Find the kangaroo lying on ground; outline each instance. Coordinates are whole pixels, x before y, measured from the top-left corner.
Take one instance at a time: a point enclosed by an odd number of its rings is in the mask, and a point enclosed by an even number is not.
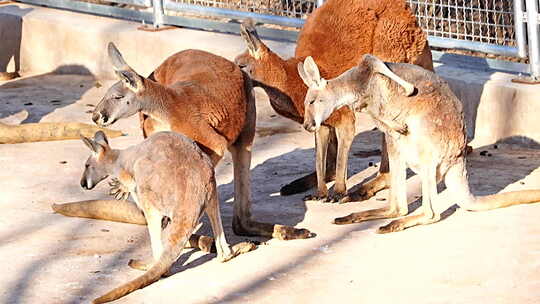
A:
[[[385,132],[387,139],[391,178],[390,191],[390,207],[355,213],[345,217],[334,219],[336,224],[356,223],[369,220],[402,216],[408,213],[406,190],[406,172],[407,166],[420,175],[422,183],[422,213],[395,220],[385,226],[378,228],[380,233],[399,231],[417,225],[434,223],[440,220],[440,214],[435,214],[431,203],[438,198],[437,183],[444,179],[449,192],[457,196],[459,206],[470,211],[486,210],[540,201],[540,190],[517,191],[485,196],[474,196],[469,189],[466,167],[466,138],[462,104],[458,98],[454,95],[445,81],[434,73],[411,64],[385,63],[373,55],[365,55],[359,64],[336,78],[328,81],[322,78],[313,59],[309,57],[298,67],[299,73],[309,88],[305,101],[306,108],[304,126],[309,131],[315,131],[332,112],[346,105],[353,105],[357,111],[364,110],[373,117],[379,129]]]
[[[115,46],[111,42],[108,47],[109,56],[116,73],[121,80],[111,87],[94,110],[93,121],[100,126],[109,126],[119,119],[125,118],[141,112],[141,126],[145,136],[164,130],[178,132],[195,141],[204,152],[208,154],[214,166],[218,163],[227,148],[232,153],[234,167],[234,203],[233,230],[237,235],[273,237],[285,240],[310,237],[311,233],[307,230],[280,225],[253,221],[251,217],[250,171],[251,149],[255,131],[256,112],[250,79],[233,63],[219,56],[199,50],[186,50],[170,56],[147,79],[141,76],[128,66]],[[126,206],[114,216],[113,210],[106,210],[109,219],[117,217],[124,221],[140,217],[140,212],[133,207]],[[83,202],[77,206],[85,205],[84,210],[95,209],[91,202]],[[131,211],[133,216],[126,217],[123,212]]]
[[[256,86],[262,87],[269,95],[271,104],[276,112],[299,123],[304,121],[304,100],[307,89],[298,75],[296,65],[308,56],[313,56],[321,69],[323,77],[334,78],[357,64],[363,54],[372,53],[388,61],[413,63],[432,70],[433,66],[427,36],[419,26],[404,0],[328,0],[308,17],[299,35],[294,58],[283,59],[269,49],[260,39],[252,23],[244,22],[241,27],[241,33],[249,49],[234,60],[238,64],[246,67]],[[331,115],[315,133],[316,161],[316,172],[295,180],[281,189],[282,195],[304,192],[317,185],[316,194],[306,198],[327,201],[348,201],[346,184],[348,153],[355,135],[354,114],[347,108],[341,108]],[[388,164],[386,150],[383,137],[380,171],[378,176],[351,194],[352,198],[359,197],[366,199],[388,186]],[[333,193],[328,193],[326,183],[335,179]]]
[[[123,150],[111,149],[104,133],[100,131],[96,133],[93,140],[83,136],[84,143],[93,151],[85,164],[85,169],[81,179],[81,186],[88,191],[110,175],[118,177],[119,181],[126,187],[145,216],[150,236],[154,262],[149,265],[139,261],[129,262],[132,266],[141,269],[148,269],[145,274],[128,283],[121,286],[94,300],[94,304],[112,301],[154,282],[167,272],[180,255],[190,236],[196,228],[204,211],[208,215],[216,241],[218,259],[223,262],[231,259],[233,255],[224,235],[220,214],[213,165],[208,156],[201,151],[194,142],[179,134],[171,132],[157,132],[139,144]]]

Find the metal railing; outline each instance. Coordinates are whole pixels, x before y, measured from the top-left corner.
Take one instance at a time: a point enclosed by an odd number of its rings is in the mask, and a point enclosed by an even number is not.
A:
[[[535,80],[540,79],[540,58],[538,26],[539,19],[538,0],[406,0],[417,19],[420,26],[427,32],[431,46],[449,49],[462,49],[506,56],[525,58],[529,59],[530,73]],[[238,33],[239,29],[236,21],[249,17],[260,23],[275,25],[272,27],[259,27],[261,36],[281,40],[296,41],[298,30],[303,24],[306,17],[317,7],[323,4],[324,0],[109,0],[105,1],[95,0],[16,0],[22,2],[122,18],[150,23],[156,28],[166,25],[174,25],[218,31]]]

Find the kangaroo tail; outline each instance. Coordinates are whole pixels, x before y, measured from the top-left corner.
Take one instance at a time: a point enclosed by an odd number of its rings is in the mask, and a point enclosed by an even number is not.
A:
[[[540,190],[525,190],[521,191],[515,191],[495,194],[491,195],[475,197],[474,198],[473,202],[469,202],[468,204],[464,204],[463,208],[470,211],[482,211],[513,206],[513,205],[526,204],[540,202]]]
[[[179,255],[183,246],[176,246],[174,249],[170,247],[164,251],[160,258],[147,272],[133,280],[123,285],[112,290],[98,298],[94,299],[93,303],[104,303],[116,300],[134,291],[145,287],[160,279],[162,275],[166,273],[174,262],[175,262]]]
[[[160,279],[170,268],[180,255],[189,238],[196,226],[199,216],[195,217],[195,222],[192,226],[187,223],[190,221],[177,222],[173,222],[170,233],[166,240],[167,245],[166,246],[158,261],[155,262],[147,272],[133,280],[125,284],[110,291],[104,295],[94,300],[93,303],[104,303],[112,301],[122,297],[134,291],[145,287]]]
[[[483,211],[507,207],[515,205],[532,203],[536,202],[540,202],[540,190],[528,190],[508,192],[484,196],[474,196],[469,189],[465,159],[462,159],[450,168],[447,173],[445,179],[449,192],[459,196],[459,205],[460,207],[470,211]]]
[[[121,201],[115,200],[87,200],[89,201],[84,201],[61,204],[53,204],[51,207],[55,212],[66,216],[88,218],[136,224],[146,225],[146,220],[142,211],[134,204],[125,200]]]

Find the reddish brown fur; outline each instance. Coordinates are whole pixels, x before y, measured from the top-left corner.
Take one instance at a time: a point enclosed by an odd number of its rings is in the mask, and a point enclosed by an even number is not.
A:
[[[169,123],[174,131],[181,133],[194,140],[204,148],[217,152],[222,153],[227,147],[217,147],[218,143],[214,141],[196,125],[200,119],[210,124],[213,129],[227,140],[228,145],[235,141],[245,125],[247,106],[246,102],[247,98],[244,88],[244,78],[240,69],[234,64],[224,58],[200,50],[186,50],[170,57],[161,64],[153,73],[154,78],[160,85],[165,86],[171,91],[171,95],[178,94],[173,98],[161,98],[169,104],[165,105],[171,112]],[[151,118],[146,118],[143,124],[143,131],[147,136],[153,133],[154,123]],[[156,96],[167,94],[159,87],[147,85],[148,94]],[[201,113],[200,118],[192,113]],[[149,85],[152,81],[145,81]]]
[[[240,65],[249,67],[251,77],[267,86],[277,89],[289,97],[271,101],[273,108],[280,114],[301,123],[304,119],[304,102],[307,90],[297,71],[297,65],[308,56],[312,56],[319,67],[322,78],[331,79],[341,74],[358,63],[362,55],[371,53],[386,61],[393,62],[404,62],[416,64],[433,71],[431,56],[426,35],[417,24],[415,18],[408,9],[405,0],[328,0],[310,15],[300,33],[294,58],[284,60],[260,42],[258,56],[254,56],[249,50],[238,56],[235,61]],[[349,145],[353,135],[348,135],[345,126],[355,125],[355,117],[352,111],[347,108],[341,108],[333,113],[323,124],[342,132],[342,138],[338,140],[338,145]],[[384,176],[375,183],[366,185],[366,190],[371,194],[385,187]],[[337,163],[332,153],[328,152],[329,162],[344,167],[340,162],[347,157],[338,151]],[[336,178],[336,188],[343,192],[344,184],[338,171]],[[386,173],[388,165],[384,154],[380,169],[382,173]],[[321,189],[319,184],[319,194],[325,194]],[[333,129],[331,137],[336,137]],[[298,180],[290,184],[295,184]]]

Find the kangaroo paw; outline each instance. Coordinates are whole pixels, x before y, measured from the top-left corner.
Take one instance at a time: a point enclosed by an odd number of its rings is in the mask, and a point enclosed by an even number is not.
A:
[[[125,200],[127,199],[129,195],[129,191],[126,186],[123,185],[117,178],[113,178],[109,183],[110,188],[109,193],[109,195],[113,196],[115,199],[120,200]]]

